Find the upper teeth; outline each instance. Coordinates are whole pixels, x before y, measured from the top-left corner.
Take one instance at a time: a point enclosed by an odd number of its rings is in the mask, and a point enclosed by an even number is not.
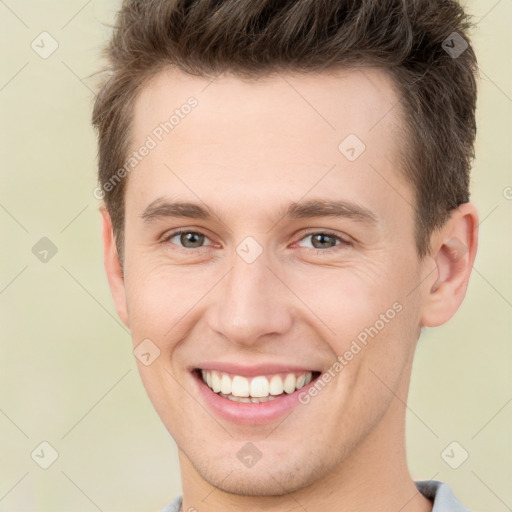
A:
[[[284,380],[281,374],[272,375],[269,380],[266,376],[257,376],[250,379],[237,375],[230,375],[212,370],[201,370],[203,381],[216,393],[220,392],[226,395],[232,394],[237,397],[252,397],[259,398],[266,397],[270,395],[280,395],[284,392],[290,394],[308,384],[312,379],[312,372],[305,372],[297,376],[293,373],[284,374]]]

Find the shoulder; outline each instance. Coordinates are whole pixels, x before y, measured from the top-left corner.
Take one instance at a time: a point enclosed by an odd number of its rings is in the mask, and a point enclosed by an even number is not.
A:
[[[180,495],[176,497],[169,503],[163,508],[162,508],[160,512],[179,512],[182,502],[182,496]]]
[[[422,494],[433,502],[432,512],[471,512],[458,501],[448,484],[434,480],[415,481],[415,483],[417,488]]]

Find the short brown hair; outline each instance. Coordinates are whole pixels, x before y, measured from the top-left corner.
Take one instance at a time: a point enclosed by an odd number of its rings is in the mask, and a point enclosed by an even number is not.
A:
[[[169,65],[192,75],[209,78],[226,71],[242,77],[254,78],[281,71],[322,71],[341,67],[376,66],[388,72],[399,92],[407,136],[403,170],[413,187],[415,198],[415,239],[420,259],[430,252],[430,234],[444,224],[451,210],[469,201],[469,172],[474,155],[477,61],[467,35],[471,19],[454,0],[125,0],[118,14],[112,38],[106,50],[108,75],[95,101],[92,120],[99,137],[99,185],[104,192],[105,204],[112,220],[118,254],[123,262],[124,199],[125,179],[107,190],[105,185],[124,164],[128,153],[133,107],[137,94],[150,78]]]

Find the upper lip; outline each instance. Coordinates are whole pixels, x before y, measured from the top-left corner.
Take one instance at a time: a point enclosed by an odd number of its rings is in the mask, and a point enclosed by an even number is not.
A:
[[[283,373],[302,373],[320,371],[314,369],[301,366],[297,366],[288,364],[270,363],[264,363],[255,365],[243,364],[238,364],[226,362],[205,361],[196,365],[191,369],[212,370],[237,375],[249,377],[262,376],[260,375]]]

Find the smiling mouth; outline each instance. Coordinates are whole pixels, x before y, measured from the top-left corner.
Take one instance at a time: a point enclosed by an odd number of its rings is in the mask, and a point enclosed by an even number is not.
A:
[[[214,370],[207,370],[196,368],[194,371],[195,375],[214,393],[221,397],[235,402],[252,403],[261,403],[274,400],[281,397],[291,394],[306,386],[320,375],[320,371],[312,371],[296,373],[293,372],[262,375],[249,378],[243,376],[230,374]]]

